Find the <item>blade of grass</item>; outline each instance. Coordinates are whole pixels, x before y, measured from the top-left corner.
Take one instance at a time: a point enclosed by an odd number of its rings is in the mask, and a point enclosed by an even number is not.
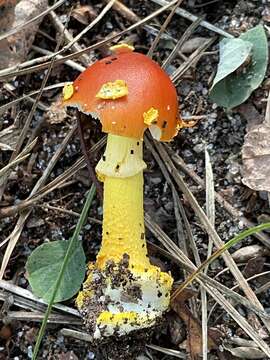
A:
[[[224,244],[221,248],[216,251],[197,268],[197,270],[192,273],[179,287],[172,295],[172,299],[176,298],[180,293],[184,289],[196,278],[198,274],[199,274],[213,261],[231,247],[238,243],[238,242],[251,235],[257,232],[259,232],[270,228],[270,224],[269,222],[251,228],[244,231],[237,235],[233,238]]]
[[[86,201],[77,224],[75,230],[71,239],[66,253],[57,279],[55,283],[54,289],[49,303],[45,313],[43,321],[40,329],[38,335],[34,350],[33,356],[32,360],[36,360],[40,346],[47,324],[53,305],[56,294],[60,284],[68,262],[68,260],[78,239],[78,236],[85,221],[88,213],[89,208],[93,200],[96,190],[95,185],[92,185],[87,196]]]

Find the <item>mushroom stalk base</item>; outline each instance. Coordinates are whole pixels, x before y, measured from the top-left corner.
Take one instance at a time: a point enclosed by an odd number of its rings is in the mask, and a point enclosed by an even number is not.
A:
[[[144,225],[143,200],[143,173],[140,169],[135,175],[126,177],[118,177],[122,166],[128,168],[132,167],[132,156],[123,156],[123,150],[112,154],[113,144],[115,149],[123,149],[125,154],[129,154],[134,147],[134,140],[113,135],[109,135],[108,143],[105,153],[106,160],[113,158],[112,165],[120,164],[120,169],[117,169],[116,176],[108,176],[113,170],[110,165],[106,164],[106,173],[101,173],[104,184],[104,208],[102,245],[95,264],[90,264],[87,280],[84,284],[83,291],[78,294],[77,305],[83,316],[86,325],[96,340],[113,335],[124,335],[132,331],[152,326],[157,323],[169,306],[170,292],[173,280],[169,274],[163,272],[157,267],[150,264],[147,254]],[[131,153],[137,156],[137,162],[143,163],[142,156],[142,145],[139,141],[137,154]]]

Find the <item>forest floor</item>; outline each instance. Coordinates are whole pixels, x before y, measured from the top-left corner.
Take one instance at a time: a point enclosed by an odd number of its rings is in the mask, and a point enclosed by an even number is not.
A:
[[[15,247],[8,259],[0,289],[1,313],[0,340],[0,359],[31,359],[35,341],[44,309],[43,305],[24,296],[19,289],[31,291],[25,266],[28,257],[36,247],[46,242],[70,239],[91,183],[86,166],[77,170],[71,166],[82,156],[79,136],[76,130],[76,112],[72,110],[65,111],[60,107],[62,83],[74,80],[86,64],[108,55],[110,46],[120,41],[133,44],[138,52],[146,54],[169,13],[167,10],[123,35],[110,40],[110,36],[115,35],[161,8],[154,0],[123,0],[124,7],[113,5],[100,19],[96,18],[109,1],[83,1],[77,2],[67,1],[55,10],[55,17],[49,14],[44,17],[35,36],[34,41],[22,63],[56,51],[60,36],[59,27],[65,25],[68,33],[74,37],[93,21],[99,20],[78,42],[76,47],[66,51],[64,55],[70,54],[108,38],[107,42],[74,58],[68,63],[53,63],[45,86],[57,86],[42,93],[23,139],[22,131],[33,105],[35,96],[27,97],[0,110],[0,167],[7,166],[21,139],[23,147],[32,140],[38,139],[29,156],[13,168],[5,182],[0,177],[0,226],[1,262],[7,260],[7,244],[12,241]],[[203,223],[179,185],[175,176],[169,171],[165,177],[163,168],[175,167],[203,210],[211,213],[214,204],[215,230],[224,243],[251,225],[270,221],[269,197],[267,192],[252,190],[242,183],[242,148],[248,126],[254,122],[260,123],[264,119],[269,89],[268,73],[262,84],[243,105],[227,112],[209,100],[209,90],[218,65],[218,33],[199,24],[166,70],[171,76],[185,61],[188,67],[175,82],[179,96],[180,112],[184,119],[198,121],[194,127],[182,130],[174,140],[161,149],[148,136],[145,142],[144,157],[146,162],[144,200],[145,210],[153,225],[157,224],[196,266],[206,259],[209,245],[209,229]],[[67,313],[55,310],[54,314],[61,316],[61,321],[48,324],[38,359],[80,360],[87,359],[135,359],[139,360],[184,358],[200,360],[203,340],[201,328],[208,329],[208,359],[270,359],[262,350],[270,343],[267,320],[255,313],[252,304],[269,315],[270,275],[270,233],[264,232],[263,238],[251,236],[231,248],[226,263],[221,256],[211,263],[206,274],[215,281],[205,303],[203,301],[202,282],[194,281],[188,292],[174,303],[162,326],[156,329],[138,355],[133,353],[137,342],[143,344],[144,336],[130,337],[125,340],[96,348],[83,339],[84,328],[79,319]],[[187,0],[182,2],[181,7],[227,33],[237,36],[258,24],[270,25],[270,9],[266,1],[221,1]],[[34,91],[39,92],[46,73],[45,68],[30,69],[30,62],[23,73],[16,75],[17,68],[0,78],[0,105],[4,105]],[[153,227],[148,226],[147,233],[151,261],[173,274],[176,288],[188,274],[173,251],[164,251],[164,240]],[[88,260],[93,262],[100,246],[102,207],[96,196],[81,235],[83,246]],[[179,14],[175,14],[154,51],[153,59],[162,65],[192,22]],[[206,202],[205,184],[211,185],[211,180],[206,181],[206,149],[212,166],[215,191],[220,195],[216,202]],[[103,137],[100,126],[84,121],[84,136],[90,149]],[[195,62],[191,62],[192,54],[208,39],[215,40],[199,54]],[[72,169],[72,173],[46,190],[45,185],[50,184],[68,169]],[[89,158],[94,167],[102,153],[101,147]],[[263,342],[250,340],[249,325]],[[242,277],[236,279],[231,270],[235,261]],[[75,308],[74,298],[63,303],[69,309]],[[206,306],[208,319],[202,323],[202,309]],[[171,162],[163,161],[167,153]],[[261,305],[253,301],[256,295]],[[125,355],[120,354],[125,346]],[[41,178],[41,184],[34,188]]]

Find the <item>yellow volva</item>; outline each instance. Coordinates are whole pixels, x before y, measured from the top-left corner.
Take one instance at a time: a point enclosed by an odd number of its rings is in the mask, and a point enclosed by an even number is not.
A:
[[[173,280],[170,274],[163,272],[157,267],[152,265],[147,254],[144,221],[143,198],[143,171],[146,167],[142,154],[142,140],[145,129],[149,129],[155,139],[161,141],[170,141],[177,133],[183,123],[178,114],[178,104],[176,90],[168,75],[153,61],[146,56],[133,51],[134,47],[123,44],[113,47],[113,54],[89,66],[73,83],[66,86],[63,93],[63,105],[75,107],[94,118],[99,119],[102,125],[102,131],[108,133],[107,145],[104,153],[96,167],[97,178],[104,183],[103,224],[101,247],[95,263],[89,263],[87,277],[77,298],[77,304],[86,327],[95,339],[103,339],[111,335],[120,336],[157,324],[169,307],[171,289]]]

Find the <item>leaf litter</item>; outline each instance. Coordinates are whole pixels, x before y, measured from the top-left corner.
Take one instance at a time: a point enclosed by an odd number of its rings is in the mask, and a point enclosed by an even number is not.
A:
[[[239,163],[245,124],[237,113],[228,116],[208,102],[207,89],[207,77],[211,75],[216,67],[215,54],[208,57],[202,57],[199,63],[185,73],[179,87],[183,114],[189,116],[200,114],[207,115],[194,129],[185,130],[172,145],[174,151],[180,152],[190,169],[194,170],[202,179],[204,175],[204,159],[203,150],[206,142],[213,166],[216,190],[227,191],[228,199],[235,205],[244,210],[246,203],[238,199],[238,193],[242,191],[241,175],[230,166],[232,162]],[[65,216],[52,210],[45,211],[41,211],[42,207],[33,209],[33,216],[46,218],[45,226],[25,229],[15,251],[20,264],[25,264],[26,255],[45,239],[53,240],[63,238],[63,234],[67,235],[74,224],[74,218],[66,212]],[[172,211],[171,196],[158,168],[154,163],[150,155],[145,154],[151,178],[152,173],[162,181],[151,182],[146,177],[146,202],[151,202],[152,206],[167,216],[161,225],[170,237],[174,238],[175,223]],[[39,147],[34,151],[37,161],[32,170],[39,175],[46,169],[46,165],[66,131],[73,119],[71,114],[66,123],[44,124],[39,139]],[[77,184],[72,185],[56,190],[42,199],[55,207],[60,207],[80,212],[81,196],[88,188],[81,183]],[[56,344],[54,356],[69,352],[63,349],[63,346],[79,358],[88,356],[88,351],[81,342],[66,341],[48,330],[43,348],[44,356],[49,356],[48,349],[51,342]],[[243,33],[242,27],[249,18],[259,16],[259,10],[244,9],[238,19],[236,9],[231,8],[227,18],[220,16],[223,22],[221,27],[227,32],[238,27],[238,32]],[[241,229],[241,223],[234,219],[230,219],[217,207],[216,212],[216,224],[218,232],[225,241]],[[69,167],[78,156],[79,148],[77,141],[72,139],[51,175],[52,178]],[[178,197],[183,203],[195,237],[195,242],[200,255],[205,256],[206,236],[197,225],[197,220],[191,215],[189,205],[179,192]],[[99,242],[100,228],[86,223],[88,231],[84,231],[84,246],[93,259]],[[16,195],[14,195],[14,181],[10,179],[5,192],[5,198],[11,205],[25,198],[32,188],[23,190],[24,181],[18,182]],[[109,12],[98,33],[93,31],[92,35],[106,37],[118,25],[123,28],[124,24],[117,14]],[[224,326],[228,334],[239,332],[239,326],[229,321],[223,309],[219,307],[215,317],[208,320],[211,325],[216,321],[219,326]],[[21,89],[28,88],[29,93],[39,86],[39,77],[37,73],[29,84],[21,82],[21,78],[17,78],[16,96],[22,94]],[[56,82],[60,79],[70,81],[75,76],[64,65],[57,68],[52,80]],[[178,39],[180,32],[188,26],[179,17],[167,30],[173,38]],[[131,1],[126,4],[142,18],[153,10],[149,3],[140,7]],[[264,199],[257,198],[251,220],[256,221],[256,217],[267,210]],[[186,177],[185,179],[199,201],[204,202],[202,190]],[[165,342],[160,334],[154,342],[164,349],[174,348],[167,335]],[[220,259],[216,266],[209,269],[209,274],[212,278],[225,267]],[[3,237],[8,234],[14,223],[13,215],[3,225]],[[136,32],[138,46],[145,44],[149,47],[153,38],[142,37]],[[5,279],[11,279],[18,265],[11,260]],[[96,130],[91,129],[87,136],[92,145],[101,134]],[[225,272],[222,276],[222,282],[229,286],[234,285],[231,276]],[[200,315],[200,306],[190,307],[192,302],[188,301],[188,306],[193,316]],[[37,39],[53,50],[49,39],[44,40],[44,35],[38,34]],[[166,54],[160,47],[155,54],[159,60],[166,58]],[[195,33],[209,39],[213,35],[200,29]],[[172,270],[176,278],[183,279],[179,269],[172,266]],[[158,345],[156,350],[150,350],[154,359],[161,359],[161,354],[157,351]],[[89,45],[90,38],[83,38],[79,40],[85,46]],[[181,61],[181,57],[177,57],[172,64],[177,67]],[[76,32],[77,20],[73,18],[72,31]],[[26,164],[22,162],[16,170],[19,174]],[[245,245],[254,245],[254,239],[246,239]],[[47,105],[51,106],[51,97],[43,97]],[[68,8],[64,8],[57,13],[66,16]],[[19,285],[25,286],[25,279],[19,277]],[[95,210],[93,215],[100,219],[100,210]],[[211,10],[203,8],[207,13],[211,22]],[[47,35],[54,39],[54,32],[49,30]],[[97,51],[90,54],[96,58],[101,54]],[[8,158],[8,151],[3,159],[6,166]],[[41,25],[41,31],[46,32],[49,28]],[[263,106],[259,105],[257,109],[261,113]],[[208,304],[214,304],[211,296]],[[170,262],[164,260],[167,266],[171,266]],[[199,326],[196,330],[200,340]],[[98,13],[101,7],[94,6]],[[195,10],[186,6],[193,13]],[[106,47],[101,50],[106,53]],[[231,19],[236,22],[230,24]],[[240,25],[235,25],[238,20]],[[192,77],[196,76],[196,82]],[[41,116],[37,113],[37,119]],[[197,304],[201,301],[197,298]],[[245,309],[241,308],[241,314]]]

